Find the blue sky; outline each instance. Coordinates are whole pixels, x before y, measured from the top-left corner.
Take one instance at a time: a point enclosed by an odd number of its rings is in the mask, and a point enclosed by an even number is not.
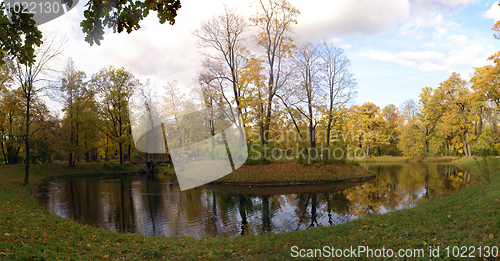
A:
[[[301,12],[294,34],[301,41],[313,41],[325,38],[330,39],[344,49],[351,62],[351,71],[355,74],[358,83],[356,103],[372,102],[381,107],[391,103],[400,106],[405,100],[413,99],[417,101],[421,89],[427,86],[435,88],[455,71],[461,73],[462,77],[468,80],[474,68],[488,64],[487,57],[500,50],[500,40],[495,40],[491,28],[500,17],[500,8],[497,1],[473,0],[321,0],[300,1],[291,0]],[[222,1],[188,0],[181,2],[183,6],[174,26],[160,25],[156,17],[151,15],[141,23],[141,30],[128,34],[106,34],[101,46],[91,46],[83,40],[84,36],[79,26],[85,2],[81,0],[76,8],[43,27],[44,32],[63,32],[68,40],[65,56],[73,58],[77,67],[89,76],[108,65],[127,68],[143,82],[149,78],[154,85],[161,86],[174,79],[178,80],[181,87],[187,88],[200,62],[200,51],[196,46],[192,32],[204,20],[221,11]],[[225,1],[231,4],[238,3],[242,14],[250,16],[254,13],[251,0]]]
[[[360,104],[371,101],[381,107],[391,103],[399,106],[404,100],[413,99],[417,101],[421,89],[426,86],[435,88],[450,76],[451,72],[460,72],[463,78],[469,80],[474,68],[488,64],[487,57],[500,50],[500,40],[495,40],[491,29],[496,21],[491,11],[485,15],[495,2],[487,1],[471,1],[471,3],[452,10],[445,8],[430,8],[431,15],[424,19],[417,18],[406,22],[398,23],[395,27],[384,32],[373,36],[360,35],[347,37],[342,40],[352,47],[346,51],[351,60],[352,70],[356,73],[358,80],[358,96],[354,103]],[[496,10],[496,19],[500,19]]]

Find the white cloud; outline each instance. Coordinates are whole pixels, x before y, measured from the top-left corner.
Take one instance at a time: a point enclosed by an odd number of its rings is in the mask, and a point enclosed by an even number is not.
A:
[[[330,42],[334,44],[338,44],[342,42],[343,40],[343,39],[335,37],[334,37],[330,39]]]
[[[439,70],[445,69],[438,63],[443,60],[445,56],[444,54],[439,52],[433,51],[411,52],[407,51],[394,54],[385,51],[375,50],[368,50],[363,52],[358,55],[365,57],[375,60],[388,62],[393,63],[400,65],[414,67],[424,71]]]
[[[448,56],[443,62],[451,68],[455,68],[458,66],[473,67],[477,67],[485,65],[488,57],[490,53],[488,48],[482,43],[478,42],[469,42],[469,44],[462,48],[449,51]]]
[[[432,48],[436,46],[436,43],[432,42],[431,42],[424,44],[423,47],[426,48]]]
[[[299,9],[301,13],[297,19],[298,23],[296,32],[300,35],[310,40],[314,40],[333,35],[340,36],[365,35],[371,36],[385,32],[394,28],[401,23],[408,23],[406,29],[428,27],[437,28],[436,37],[442,37],[451,26],[455,26],[458,24],[448,23],[446,18],[442,17],[442,13],[458,10],[475,1],[476,0],[359,0],[355,1],[349,0],[335,1],[311,0],[309,1],[291,1]],[[407,34],[410,34],[418,38],[421,35],[414,32],[408,31]],[[402,34],[406,34],[403,29]]]
[[[452,35],[448,36],[446,40],[450,42],[450,44],[455,45],[464,45],[468,43],[468,37],[466,35],[460,34],[456,34],[458,35]]]
[[[493,19],[496,21],[500,20],[500,7],[496,1],[495,3],[493,3],[490,9],[484,13],[484,17],[488,18]]]
[[[393,63],[395,64],[417,68],[422,71],[443,71],[452,72],[464,67],[472,68],[486,65],[488,56],[494,51],[493,46],[485,44],[486,40],[482,38],[475,41],[467,40],[467,37],[463,35],[453,35],[447,40],[455,40],[458,44],[453,45],[455,48],[445,52],[439,51],[404,51],[397,53],[391,53],[381,50],[370,50],[364,51],[358,54],[360,56],[369,58],[373,60]]]
[[[352,48],[352,45],[350,44],[347,43],[340,45],[341,48],[345,50],[348,50]]]
[[[346,43],[343,39],[334,37],[330,39],[330,42],[339,47],[345,50],[348,50],[352,48],[352,45],[348,43]]]
[[[100,45],[91,46],[84,40],[84,36],[79,25],[83,17],[84,1],[80,1],[77,7],[65,15],[49,23],[46,27],[56,27],[61,33],[65,33],[70,40],[65,55],[73,58],[78,69],[85,71],[89,77],[101,69],[110,65],[117,67],[124,67],[142,80],[149,78],[160,81],[159,85],[165,84],[162,79],[168,79],[168,76],[197,67],[201,56],[194,37],[191,32],[195,30],[202,20],[219,13],[221,5],[211,2],[201,1],[197,3],[188,2],[184,3],[177,16],[175,26],[167,24],[160,24],[155,12],[151,12],[147,18],[140,22],[142,28],[129,34],[125,33],[113,33],[108,29]]]
[[[298,18],[297,33],[312,40],[332,35],[341,36],[347,36],[359,34],[366,35],[375,35],[393,28],[399,23],[408,19],[409,11],[409,5],[407,1],[393,0],[370,0],[348,1],[332,1],[313,0],[309,1],[294,1],[301,13]]]
[[[460,8],[468,4],[475,2],[475,0],[410,0],[411,4],[417,6],[423,6],[442,9],[456,8]]]
[[[458,29],[461,25],[457,23],[445,18],[442,13],[438,12],[429,12],[426,10],[422,12],[416,12],[413,16],[411,20],[404,24],[399,28],[399,35],[404,37],[408,37],[416,39],[420,39],[426,37],[428,34],[428,29],[435,31],[431,34],[437,39],[442,39],[450,30],[452,31]]]

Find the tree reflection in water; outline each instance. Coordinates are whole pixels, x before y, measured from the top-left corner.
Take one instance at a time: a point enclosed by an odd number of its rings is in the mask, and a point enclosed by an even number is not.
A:
[[[368,164],[363,166],[378,174],[375,179],[362,183],[334,183],[317,185],[249,187],[245,186],[224,186],[210,185],[181,192],[176,180],[158,173],[145,176],[97,177],[55,179],[40,184],[36,193],[38,201],[52,213],[68,219],[118,232],[133,232],[148,236],[159,235],[171,236],[190,235],[195,237],[210,236],[227,236],[290,231],[315,227],[336,225],[373,214],[383,214],[387,212],[415,206],[420,201],[445,195],[464,187],[470,182],[470,174],[448,164]]]

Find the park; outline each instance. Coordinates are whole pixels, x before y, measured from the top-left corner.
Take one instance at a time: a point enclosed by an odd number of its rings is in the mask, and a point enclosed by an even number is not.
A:
[[[335,6],[338,13],[330,15],[296,1],[253,0],[239,6],[183,3],[177,0],[155,1],[87,2],[60,0],[66,12],[37,16],[9,3],[0,7],[0,180],[0,260],[68,260],[184,260],[205,259],[284,260],[296,258],[369,260],[374,258],[403,259],[449,259],[468,258],[497,261],[500,235],[500,99],[499,92],[500,54],[494,45],[500,37],[500,9],[471,3],[426,5],[408,2],[408,7],[387,4],[325,3],[324,9]],[[457,17],[481,14],[477,20],[483,28],[470,28]],[[366,8],[386,14],[381,16],[356,11]],[[372,24],[361,23],[360,13],[373,18]],[[46,29],[44,23],[61,26],[57,29]],[[382,17],[395,21],[375,23]],[[76,27],[63,28],[78,20]]]

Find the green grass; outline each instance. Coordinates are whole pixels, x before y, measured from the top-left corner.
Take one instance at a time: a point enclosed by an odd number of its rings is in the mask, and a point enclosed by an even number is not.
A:
[[[280,234],[271,233],[259,236],[247,236],[231,238],[209,238],[195,239],[187,236],[170,238],[158,237],[146,237],[129,233],[119,234],[80,224],[49,214],[44,208],[40,207],[31,195],[31,185],[22,186],[22,166],[0,166],[0,254],[0,258],[25,260],[58,259],[83,260],[110,259],[114,260],[127,259],[140,259],[144,260],[161,259],[175,260],[182,259],[198,260],[203,259],[219,260],[225,259],[272,260],[290,259],[292,246],[311,249],[331,246],[342,249],[364,245],[374,249],[390,248],[394,250],[413,248],[425,250],[426,258],[417,258],[417,260],[429,260],[428,253],[429,247],[440,247],[441,257],[434,260],[444,259],[444,248],[456,246],[500,246],[500,168],[500,158],[491,158],[487,160],[477,159],[458,160],[456,164],[474,173],[481,181],[448,196],[426,202],[414,208],[381,215],[377,215],[336,226],[319,228]],[[65,167],[54,164],[46,167],[38,166],[33,168],[32,181],[37,182],[41,179],[54,174],[69,173]],[[105,171],[97,166],[93,166],[94,171]],[[487,258],[485,260],[498,260],[498,258]]]
[[[365,157],[364,159],[360,160],[360,162],[365,163],[369,163],[386,162],[390,163],[409,162],[450,162],[458,159],[461,157],[455,156],[445,156],[425,157],[413,158],[409,157],[395,156],[372,156],[370,157]]]

